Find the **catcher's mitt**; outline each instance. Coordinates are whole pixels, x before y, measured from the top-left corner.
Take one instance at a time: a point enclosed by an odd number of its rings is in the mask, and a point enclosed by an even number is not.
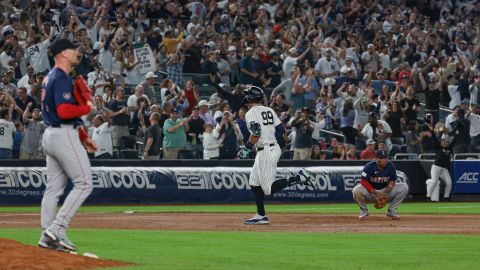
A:
[[[377,193],[376,197],[376,201],[374,205],[376,207],[374,208],[380,209],[384,207],[387,203],[388,201],[388,197],[386,193]]]
[[[73,90],[74,96],[79,105],[86,105],[88,100],[89,101],[93,102],[91,89],[88,87],[87,83],[83,77],[81,76],[77,76],[74,83],[74,88]]]

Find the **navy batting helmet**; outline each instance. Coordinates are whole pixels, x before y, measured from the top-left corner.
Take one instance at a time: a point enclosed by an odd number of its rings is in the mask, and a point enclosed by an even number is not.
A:
[[[262,89],[259,87],[251,85],[252,86],[248,86],[243,92],[244,92],[244,96],[243,100],[244,104],[246,104],[250,102],[258,102],[258,103],[262,102],[264,97],[264,93]]]

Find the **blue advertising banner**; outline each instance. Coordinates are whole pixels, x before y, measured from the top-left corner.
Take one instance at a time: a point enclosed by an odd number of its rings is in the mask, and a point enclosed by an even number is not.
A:
[[[101,203],[216,203],[251,202],[253,199],[248,181],[251,168],[225,167],[200,168],[194,167],[169,167],[165,168],[139,167],[92,167],[92,173],[93,191],[86,203],[94,204]],[[308,170],[314,173],[321,190],[313,190],[309,187],[298,185],[292,186],[267,198],[273,201],[353,201],[351,192],[360,179],[360,174],[363,167],[357,167],[309,167]],[[40,204],[46,182],[46,167],[14,168],[0,168],[0,205],[27,204]],[[277,179],[286,178],[297,174],[301,168],[291,167],[278,168]],[[407,175],[397,170],[399,181],[408,183]],[[67,188],[66,195],[72,185]]]
[[[479,183],[480,175],[480,160],[454,160],[454,173],[453,177],[454,185],[453,191],[456,193],[480,194],[480,181]]]

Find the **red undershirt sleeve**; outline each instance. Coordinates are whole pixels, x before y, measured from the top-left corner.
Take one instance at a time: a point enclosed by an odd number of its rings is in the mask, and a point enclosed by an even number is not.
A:
[[[88,138],[88,134],[86,132],[83,128],[84,127],[79,127],[78,129],[80,140],[82,143]]]
[[[65,103],[61,103],[57,108],[57,113],[60,118],[64,120],[66,120],[78,118],[90,112],[90,107],[86,105],[82,105],[80,106],[72,104]]]
[[[362,178],[360,182],[360,184],[364,187],[370,192],[374,192],[375,190],[368,181],[363,178]]]

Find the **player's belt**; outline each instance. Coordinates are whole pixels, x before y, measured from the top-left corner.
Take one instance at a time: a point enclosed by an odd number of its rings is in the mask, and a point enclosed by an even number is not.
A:
[[[258,147],[257,150],[257,152],[264,150],[264,147]],[[271,143],[273,144],[269,144],[267,145],[271,147],[276,145],[274,144],[276,143]]]
[[[48,127],[55,128],[73,128],[75,129],[80,125],[76,124],[51,124],[53,125],[48,125]]]

